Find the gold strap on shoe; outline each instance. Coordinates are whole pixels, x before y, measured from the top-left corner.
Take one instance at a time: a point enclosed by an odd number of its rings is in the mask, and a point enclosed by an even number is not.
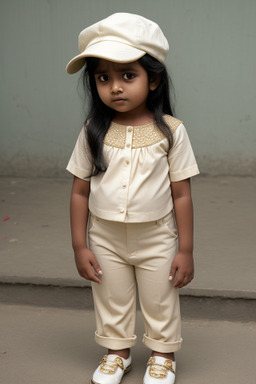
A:
[[[100,364],[100,370],[102,373],[109,374],[115,374],[119,366],[124,372],[124,366],[122,358],[118,357],[115,358],[114,361],[108,361],[108,357],[106,354],[101,361]]]
[[[122,358],[118,357],[116,357],[114,361],[115,361],[118,366],[123,370],[124,370],[124,366]]]
[[[162,364],[156,363],[156,361],[155,357],[151,357],[149,360],[147,365],[151,368],[149,370],[149,374],[151,377],[158,378],[164,378],[167,376],[168,372],[168,370],[175,374],[175,372],[172,365],[173,362],[171,360],[167,360]]]

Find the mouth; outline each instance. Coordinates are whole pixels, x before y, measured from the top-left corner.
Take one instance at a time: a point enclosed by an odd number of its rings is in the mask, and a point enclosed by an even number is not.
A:
[[[114,102],[112,103],[120,104],[124,103],[126,100],[127,99],[121,98],[117,98],[112,100]]]

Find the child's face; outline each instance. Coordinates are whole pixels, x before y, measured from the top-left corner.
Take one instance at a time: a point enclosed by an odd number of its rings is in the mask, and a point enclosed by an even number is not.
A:
[[[149,82],[148,75],[144,68],[137,61],[130,63],[116,63],[102,59],[100,59],[94,74],[98,93],[103,103],[112,109],[116,111],[118,115],[133,116],[133,117],[140,116],[148,112],[146,105],[149,90],[153,90],[157,87],[154,84]]]

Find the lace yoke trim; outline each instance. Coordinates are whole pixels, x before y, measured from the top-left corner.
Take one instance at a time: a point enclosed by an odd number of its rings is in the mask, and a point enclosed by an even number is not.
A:
[[[151,146],[163,140],[165,137],[161,131],[160,131],[155,123],[151,123],[147,125],[139,126],[135,126],[131,127],[117,124],[115,123],[111,123],[110,127],[104,139],[104,143],[105,145],[122,149],[125,148],[126,142],[126,138],[127,130],[132,129],[133,133],[132,140],[132,148],[141,148]],[[182,122],[179,120],[171,116],[165,116],[164,118],[173,134],[175,131]]]

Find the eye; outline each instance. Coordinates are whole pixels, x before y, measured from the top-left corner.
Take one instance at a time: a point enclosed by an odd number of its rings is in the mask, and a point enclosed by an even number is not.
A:
[[[100,82],[107,82],[109,80],[109,76],[105,74],[103,74],[98,77],[98,78]]]
[[[130,73],[125,73],[123,76],[124,79],[127,80],[131,80],[136,76],[134,74]]]

